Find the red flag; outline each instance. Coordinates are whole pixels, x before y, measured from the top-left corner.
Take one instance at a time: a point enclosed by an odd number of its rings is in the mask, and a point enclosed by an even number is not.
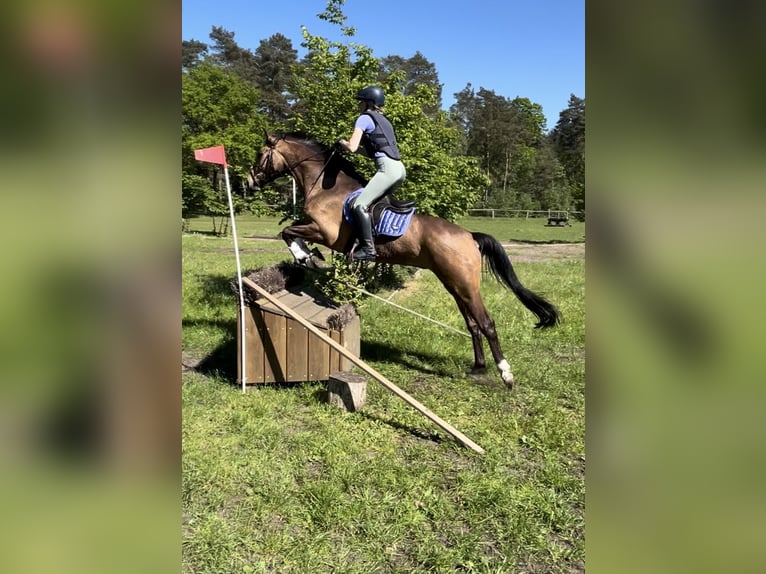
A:
[[[194,150],[195,160],[211,163],[219,164],[225,166],[227,166],[224,146],[219,146],[211,147],[198,150]]]

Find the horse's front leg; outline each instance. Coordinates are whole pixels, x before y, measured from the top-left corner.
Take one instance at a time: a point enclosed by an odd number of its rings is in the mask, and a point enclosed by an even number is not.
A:
[[[308,242],[324,244],[324,239],[319,227],[315,222],[305,224],[292,225],[282,230],[281,235],[297,262],[305,262],[311,258],[312,254],[305,242]]]

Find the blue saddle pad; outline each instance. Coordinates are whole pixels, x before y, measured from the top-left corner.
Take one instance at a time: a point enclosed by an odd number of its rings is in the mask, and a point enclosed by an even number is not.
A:
[[[373,220],[373,230],[376,235],[391,237],[399,237],[405,233],[415,212],[415,207],[405,213],[397,213],[386,207],[382,211],[378,217],[377,210],[373,210],[374,215]],[[351,223],[353,219],[352,205],[354,200],[363,190],[359,189],[350,194],[346,199],[343,208],[343,214],[345,221]]]

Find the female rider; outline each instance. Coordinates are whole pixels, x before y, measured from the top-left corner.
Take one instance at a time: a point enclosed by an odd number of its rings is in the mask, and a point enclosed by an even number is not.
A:
[[[353,203],[354,225],[360,243],[352,254],[352,261],[365,261],[374,260],[376,256],[372,233],[372,223],[369,208],[378,199],[388,192],[392,192],[401,185],[406,176],[406,171],[401,159],[394,131],[390,122],[383,114],[382,108],[385,101],[384,90],[377,86],[368,86],[359,91],[355,98],[359,101],[359,115],[355,122],[352,134],[348,140],[342,139],[336,143],[339,147],[353,153],[359,150],[375,162],[376,172]]]

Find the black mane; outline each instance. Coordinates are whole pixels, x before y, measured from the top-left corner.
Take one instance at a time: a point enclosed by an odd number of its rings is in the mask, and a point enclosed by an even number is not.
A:
[[[363,187],[369,182],[364,176],[359,173],[353,163],[340,152],[336,152],[332,157],[332,159],[325,169],[328,174],[333,174],[337,175],[338,172],[343,172],[354,179],[360,182]],[[309,148],[316,153],[321,153],[326,161],[329,159],[333,149],[302,132],[296,132],[283,133],[281,137],[288,141],[302,144]]]
[[[327,146],[306,134],[302,132],[294,131],[292,132],[287,132],[281,135],[281,138],[290,141],[303,144],[315,151],[324,153],[326,158],[332,150]]]

